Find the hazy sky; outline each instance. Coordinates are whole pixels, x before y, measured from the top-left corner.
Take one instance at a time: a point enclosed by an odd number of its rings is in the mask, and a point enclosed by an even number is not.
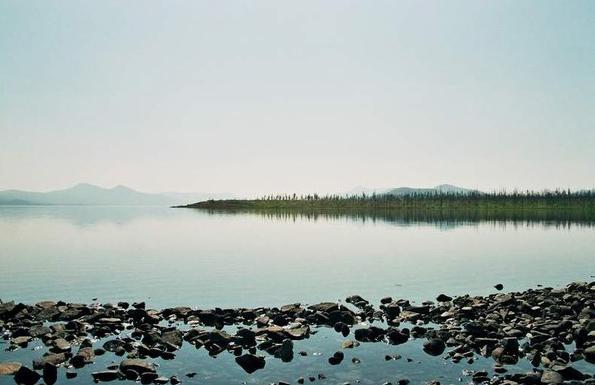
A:
[[[108,186],[123,184],[145,191],[228,191],[246,194],[269,192],[320,192],[348,190],[356,186],[425,186],[448,183],[484,189],[496,188],[595,187],[595,1],[118,1],[0,1],[0,189],[13,188],[47,190],[85,182]]]

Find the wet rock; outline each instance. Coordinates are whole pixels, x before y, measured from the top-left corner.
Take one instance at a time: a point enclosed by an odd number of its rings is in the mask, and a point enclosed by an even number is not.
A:
[[[181,383],[181,379],[180,381],[177,376],[171,376],[169,380],[172,385],[176,385]]]
[[[22,385],[33,385],[37,383],[41,377],[38,373],[31,369],[25,366],[21,366],[15,374],[14,376],[14,380],[17,384]]]
[[[437,356],[443,353],[446,347],[444,341],[440,339],[435,338],[430,340],[423,344],[423,350],[428,354],[433,356]]]
[[[293,342],[288,339],[283,341],[280,348],[275,352],[275,356],[276,358],[280,358],[283,362],[291,362],[293,359]]]
[[[452,299],[453,298],[449,296],[444,294],[441,294],[437,296],[436,300],[439,302],[450,302]]]
[[[155,372],[155,368],[153,364],[144,360],[138,359],[127,359],[120,362],[119,368],[122,373],[126,372],[128,370],[133,370],[141,375],[146,372],[153,373]]]
[[[57,378],[57,368],[54,364],[46,363],[43,368],[43,379],[46,385],[52,385],[56,382]]]
[[[575,368],[570,366],[555,366],[551,369],[558,373],[562,376],[564,380],[583,380],[587,378],[584,374]]]
[[[583,353],[586,361],[590,362],[595,364],[595,345],[594,345],[585,349]]]
[[[75,371],[71,370],[67,370],[65,374],[67,379],[72,379],[76,377],[77,377],[78,373]]]
[[[145,372],[141,374],[140,373],[140,378],[141,384],[151,384],[160,376],[156,373],[152,372]]]
[[[253,354],[245,354],[235,358],[236,363],[243,368],[246,372],[250,374],[256,371],[265,367],[265,361],[264,357],[252,355]]]
[[[171,330],[169,331],[163,332],[161,336],[161,342],[168,343],[178,348],[182,347],[183,339],[183,335],[181,331],[177,330]]]
[[[334,353],[333,356],[328,359],[328,362],[332,365],[337,365],[341,363],[343,361],[344,357],[344,353],[340,351],[338,351]]]
[[[94,350],[90,347],[84,347],[79,350],[77,354],[70,359],[70,363],[76,368],[80,368],[87,364],[94,362],[95,354]]]
[[[68,341],[63,338],[59,338],[53,341],[53,346],[52,350],[56,352],[66,352],[71,350],[71,345]]]
[[[107,382],[117,380],[119,377],[119,372],[116,370],[104,370],[106,371],[102,371],[92,372],[91,374],[94,381],[99,382]]]
[[[22,364],[18,362],[3,362],[1,363],[0,364],[0,375],[14,375],[22,366]]]
[[[503,284],[499,284],[501,283],[494,285],[494,289],[495,288],[498,290],[502,290],[504,288]]]
[[[554,371],[550,370],[545,370],[547,371],[544,371],[541,377],[541,383],[546,384],[561,384],[564,380],[563,376],[560,374]]]

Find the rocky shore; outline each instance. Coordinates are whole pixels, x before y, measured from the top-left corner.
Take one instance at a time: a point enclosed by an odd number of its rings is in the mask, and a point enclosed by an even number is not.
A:
[[[120,363],[91,373],[95,382],[119,380],[139,381],[143,384],[177,384],[194,375],[190,372],[168,377],[159,375],[154,359],[173,360],[184,343],[208,351],[209,355],[234,354],[236,363],[246,372],[251,373],[264,368],[268,358],[289,362],[307,352],[294,352],[294,341],[308,338],[320,327],[332,328],[345,339],[341,348],[350,349],[362,344],[379,342],[392,345],[404,344],[413,339],[422,339],[424,353],[455,362],[473,362],[480,357],[490,357],[494,362],[493,373],[478,370],[470,375],[474,383],[513,385],[518,384],[584,384],[595,385],[593,375],[574,367],[577,360],[595,364],[595,282],[587,283],[572,283],[563,288],[536,288],[521,292],[499,293],[486,296],[461,296],[453,298],[442,293],[433,300],[416,305],[405,299],[383,298],[377,307],[357,295],[346,298],[345,304],[328,302],[305,306],[296,303],[280,307],[199,310],[188,307],[165,308],[161,310],[147,309],[145,303],[81,304],[46,301],[31,305],[11,302],[0,302],[0,329],[7,347],[2,356],[6,358],[13,351],[25,348],[36,339],[41,341],[48,350],[30,362],[0,362],[0,376],[13,376],[16,383],[27,385],[57,383],[59,371],[66,371],[60,378],[76,378],[79,369],[94,362],[97,357],[109,352],[121,358]],[[529,373],[508,373],[507,366],[516,364],[524,359],[534,367]],[[330,365],[339,365],[345,358],[342,350],[325,357]],[[405,377],[397,383],[404,385],[409,382]],[[307,379],[299,378],[296,383],[304,383]]]

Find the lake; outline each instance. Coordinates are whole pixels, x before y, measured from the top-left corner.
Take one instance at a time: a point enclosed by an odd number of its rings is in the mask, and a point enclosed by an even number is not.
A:
[[[595,227],[590,222],[506,220],[407,218],[385,216],[307,215],[210,212],[160,207],[41,206],[37,207],[0,207],[0,299],[33,303],[45,299],[87,303],[93,302],[144,301],[152,308],[183,305],[201,308],[275,306],[298,302],[305,304],[341,300],[356,293],[376,304],[384,295],[421,301],[434,299],[440,292],[450,295],[495,293],[494,285],[501,282],[507,291],[523,290],[537,285],[562,286],[572,281],[590,281],[595,273]],[[183,379],[184,383],[266,383],[324,372],[330,384],[359,380],[372,384],[395,379],[398,374],[419,382],[431,374],[454,383],[467,366],[447,364],[439,357],[428,358],[414,342],[399,346],[398,352],[413,359],[384,362],[383,355],[397,352],[396,347],[383,344],[363,345],[345,355],[350,367],[330,367],[325,358],[340,346],[341,336],[322,328],[316,337],[296,343],[296,349],[323,353],[324,359],[311,354],[288,365],[272,358],[266,369],[247,376],[233,361],[233,356],[224,353],[214,361],[204,352],[185,345],[175,361],[161,363],[165,373],[182,375],[191,369],[200,373],[193,379]],[[30,348],[10,353],[0,351],[0,360],[31,360]],[[472,368],[491,368],[490,360],[478,360]],[[72,383],[86,383],[89,378],[80,374]],[[97,368],[115,357],[106,357],[95,363]],[[352,366],[350,359],[357,355],[363,362]],[[12,378],[0,377],[0,383],[12,383]],[[519,370],[531,367],[520,362]],[[81,373],[98,369],[84,368]]]

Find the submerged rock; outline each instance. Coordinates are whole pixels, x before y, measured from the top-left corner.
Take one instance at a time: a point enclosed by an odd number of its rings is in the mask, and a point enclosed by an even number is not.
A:
[[[256,371],[265,367],[265,361],[264,357],[252,355],[253,354],[245,354],[235,358],[236,363],[243,368],[246,372],[250,374]]]
[[[430,340],[423,344],[423,350],[428,354],[433,356],[437,356],[443,353],[445,349],[446,346],[443,340],[435,338]]]

